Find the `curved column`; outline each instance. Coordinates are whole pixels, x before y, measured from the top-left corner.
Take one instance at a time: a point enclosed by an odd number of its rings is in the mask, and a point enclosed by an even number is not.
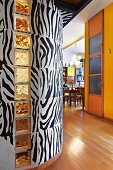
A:
[[[62,58],[62,20],[59,13],[58,9],[54,5],[53,1],[39,1],[33,0],[32,5],[31,21],[32,31],[32,86],[31,84],[32,90],[32,110],[33,116],[32,139],[32,158],[33,162],[37,164],[41,164],[47,161],[57,155],[61,149],[63,144],[63,131],[62,116],[63,112],[62,93],[62,86],[63,82],[62,75],[62,69],[63,65]]]
[[[32,44],[28,50],[30,50],[31,63],[30,67],[31,73],[31,81],[28,83],[32,85],[30,90],[31,96],[30,95],[31,108],[31,126],[30,133],[32,146],[31,151],[31,161],[29,167],[24,167],[24,169],[35,167],[41,165],[51,159],[55,157],[60,153],[63,143],[63,104],[62,99],[63,73],[62,40],[62,20],[60,14],[58,10],[54,5],[53,0],[31,0],[31,16],[29,15],[31,19],[30,26],[32,30],[26,34],[30,34]],[[14,26],[15,12],[15,5],[14,0],[0,0],[0,66],[0,169],[5,170],[15,170],[15,161],[17,153],[16,147],[16,129],[15,104],[16,100],[15,95],[15,50],[14,46],[15,38],[15,32],[17,31]],[[20,31],[21,34],[25,34],[25,32]]]

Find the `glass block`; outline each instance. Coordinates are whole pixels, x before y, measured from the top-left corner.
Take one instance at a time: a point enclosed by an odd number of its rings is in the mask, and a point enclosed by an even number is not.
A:
[[[30,73],[29,75],[30,69],[29,67],[16,67],[15,70],[15,82],[17,83],[20,82],[24,82],[22,83],[26,82],[29,82],[30,78]]]
[[[15,65],[28,66],[30,65],[30,54],[29,50],[19,50],[15,49]]]
[[[31,38],[29,34],[17,33],[15,33],[14,44],[15,48],[22,48],[26,49],[30,48],[31,43],[30,40]]]
[[[31,121],[30,120],[32,119],[28,118],[16,118],[16,132],[30,132],[30,128],[31,124],[30,123]]]
[[[18,13],[29,15],[30,13],[30,1],[28,0],[15,0],[15,12]]]
[[[21,136],[16,136],[16,151],[25,150],[26,149],[30,149],[31,145],[31,139],[30,135],[19,135]]]
[[[27,32],[30,32],[30,22],[29,17],[20,15],[15,14],[17,15],[15,15],[15,19],[14,26],[15,30]]]
[[[16,116],[29,116],[30,114],[30,101],[16,101],[15,104],[15,110]]]
[[[15,85],[15,98],[18,99],[26,99],[30,97],[30,89],[28,88],[30,88],[28,84],[27,85],[23,85],[22,84],[18,85]]]
[[[31,163],[31,152],[29,151],[25,151],[27,152],[17,153],[16,156],[16,168],[20,168],[25,166],[29,166]]]

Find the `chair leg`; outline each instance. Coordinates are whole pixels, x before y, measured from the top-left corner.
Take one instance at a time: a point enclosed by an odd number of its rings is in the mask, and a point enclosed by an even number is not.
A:
[[[74,98],[75,104],[75,108],[76,106],[76,94]]]
[[[71,106],[71,94],[70,92],[69,96],[70,108]]]

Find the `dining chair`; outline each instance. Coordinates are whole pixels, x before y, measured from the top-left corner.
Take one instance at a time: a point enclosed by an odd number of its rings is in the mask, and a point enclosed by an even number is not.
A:
[[[66,102],[70,104],[70,90],[63,90],[63,101],[65,105],[65,101]]]

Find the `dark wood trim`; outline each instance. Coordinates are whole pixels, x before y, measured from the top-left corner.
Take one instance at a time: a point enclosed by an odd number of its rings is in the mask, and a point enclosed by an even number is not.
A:
[[[89,113],[88,111],[84,110],[84,112],[95,117],[100,118],[98,119],[102,119],[106,122],[110,122],[113,123],[113,119],[112,118],[108,118],[108,117],[96,115],[97,114]]]
[[[102,65],[101,70],[102,75],[101,80],[101,87],[102,101],[102,116],[104,119],[104,10],[102,10],[102,57],[101,55],[102,61],[101,59],[102,64],[100,65]]]
[[[86,113],[88,113],[88,111],[84,109],[83,111]]]
[[[103,116],[104,119],[109,122],[113,122],[113,119],[111,118],[110,118]]]
[[[100,115],[94,113],[86,112],[91,115],[99,118],[104,118],[102,117],[104,116]]]

